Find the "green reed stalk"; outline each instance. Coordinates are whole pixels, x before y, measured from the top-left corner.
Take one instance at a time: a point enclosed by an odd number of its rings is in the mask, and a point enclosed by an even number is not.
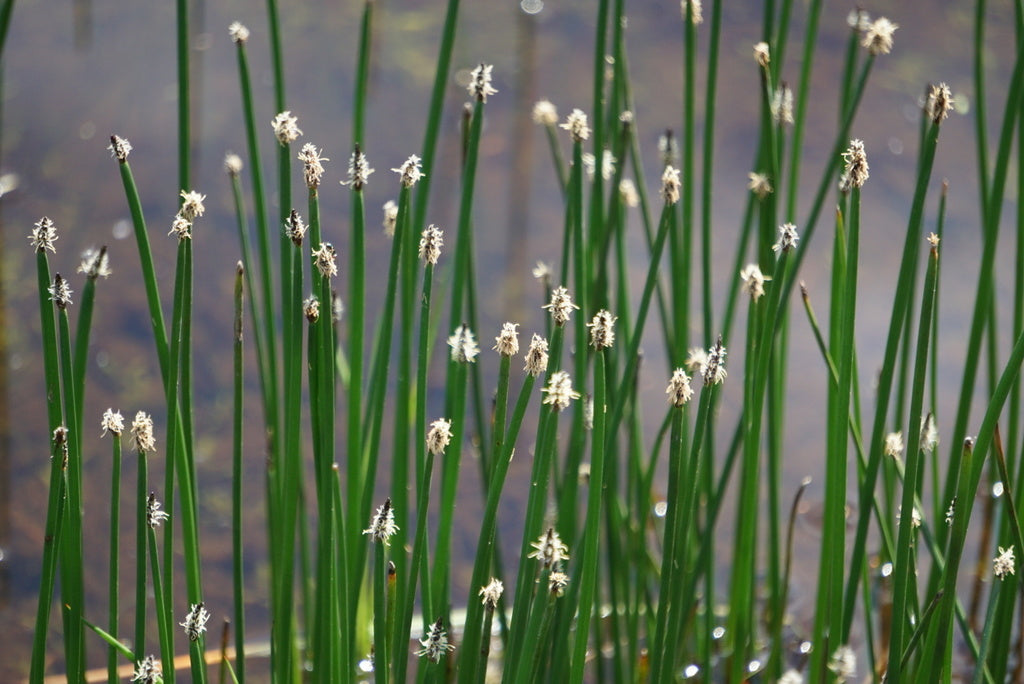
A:
[[[918,489],[924,473],[924,464],[921,455],[921,436],[920,429],[926,382],[927,364],[933,311],[938,258],[937,248],[933,247],[930,253],[924,288],[918,333],[906,447],[906,459],[901,510],[893,571],[893,619],[890,636],[889,651],[892,659],[900,658],[898,663],[890,662],[889,671],[898,677],[901,671],[903,654],[908,651],[909,637],[904,635],[904,630],[911,624],[909,619],[916,612],[910,609],[911,600],[916,605],[916,596],[910,596],[916,585],[914,578],[917,574],[916,561],[911,552],[917,547],[913,542],[914,528],[912,512],[917,508]]]
[[[277,338],[275,324],[277,320],[274,313],[274,280],[271,265],[270,230],[268,224],[262,165],[256,128],[255,113],[247,54],[244,40],[236,43],[243,116],[253,195],[258,251],[261,316],[255,314],[257,304],[256,291],[253,283],[249,283],[250,299],[254,308],[253,323],[257,337],[263,340],[262,346],[265,351],[265,364],[261,366],[260,380],[264,395],[264,416],[270,462],[276,464],[281,450],[281,429],[279,409],[280,391],[278,373]],[[278,492],[276,465],[268,469],[269,490],[275,494],[268,499],[269,510],[274,511]],[[257,342],[257,353],[261,345]]]
[[[353,145],[362,143],[365,139],[364,130],[365,108],[370,56],[371,32],[374,0],[365,0],[360,27],[360,36],[353,99],[353,124],[352,141]]]
[[[348,518],[351,523],[350,535],[357,531],[357,521],[366,519],[369,514],[373,483],[376,475],[379,449],[364,450],[362,427],[365,318],[365,212],[363,187],[353,185],[351,199],[352,233],[349,266],[350,275],[349,314],[349,350],[350,370],[347,400],[347,423],[346,427],[348,462],[348,491],[349,501]],[[352,588],[360,585],[361,565],[351,568]],[[368,21],[372,2],[368,2],[364,21]],[[324,349],[326,363],[333,355]],[[405,520],[399,518],[399,528]]]
[[[245,683],[245,603],[244,599],[243,536],[242,500],[243,496],[243,436],[244,392],[243,337],[243,283],[246,275],[244,265],[240,260],[236,266],[236,276],[234,294],[234,323],[233,366],[234,372],[233,387],[232,512],[232,541],[233,605],[235,646],[235,680],[241,684]],[[237,177],[233,176],[233,184],[237,190]],[[237,203],[240,193],[236,192],[236,207],[241,208]],[[259,337],[257,333],[257,346],[259,346]]]
[[[427,515],[434,456],[433,450],[427,450],[426,408],[427,378],[429,363],[430,332],[429,327],[434,265],[431,260],[426,260],[424,267],[421,303],[420,324],[418,332],[418,357],[416,397],[416,434],[417,500],[416,533],[407,577],[399,584],[397,601],[401,612],[394,638],[394,678],[396,682],[404,682],[408,664],[408,642],[415,603],[417,578],[422,586],[422,614],[425,628],[428,615],[433,614],[430,598],[429,566],[423,559],[427,548]]]
[[[537,679],[546,649],[544,644],[540,642],[540,635],[545,618],[549,619],[554,610],[555,594],[548,589],[553,568],[546,566],[541,569],[540,574],[535,584],[536,588],[528,621],[525,625],[523,640],[524,648],[522,657],[516,667],[514,680],[515,684],[526,684]]]
[[[148,554],[147,518],[148,478],[148,462],[145,450],[137,445],[136,536],[135,620],[133,646],[136,661],[141,661],[145,655],[146,615],[146,588],[147,584],[146,565]]]
[[[67,500],[65,506],[66,526],[63,530],[60,561],[62,613],[64,620],[64,643],[69,681],[79,681],[86,670],[83,613],[85,600],[83,546],[83,486],[82,471],[81,422],[77,410],[69,319],[66,308],[70,302],[59,295],[63,278],[55,273],[53,299],[56,304],[59,342],[58,353],[60,363],[61,395],[65,425],[68,429],[66,445],[68,455],[67,472]]]
[[[117,635],[119,628],[119,597],[120,587],[119,582],[120,560],[120,498],[122,453],[121,448],[121,433],[112,431],[112,463],[110,509],[110,521],[108,571],[108,615],[107,628],[110,635]],[[108,653],[107,670],[109,682],[117,682],[118,650],[110,646]],[[104,432],[108,429],[105,423]]]
[[[51,285],[48,262],[45,251],[47,247],[41,242],[36,249],[37,290],[41,323],[41,336],[49,433],[52,437],[50,480],[43,550],[43,561],[30,668],[30,678],[32,682],[41,681],[45,667],[46,640],[56,576],[58,553],[63,546],[61,541],[66,493],[66,443],[62,435],[59,443],[55,431],[62,423],[58,342],[53,306],[48,297],[48,289]],[[40,223],[51,221],[45,217]]]
[[[713,198],[712,188],[716,113],[716,101],[722,13],[722,3],[712,3],[712,11],[707,62],[704,120],[703,153],[701,173],[702,179],[701,220],[702,276],[702,292],[704,339],[705,345],[710,346],[710,334],[714,330],[711,279],[712,264],[711,260],[712,244],[711,226],[712,218]],[[687,30],[687,39],[694,32],[692,28]]]
[[[156,618],[160,647],[163,676],[165,684],[174,684],[176,673],[174,648],[172,635],[173,629],[173,606],[165,602],[165,596],[158,555],[158,546],[156,538],[155,528],[143,520],[142,522],[146,527],[147,541],[146,545],[152,576],[155,600]],[[147,498],[155,496],[150,493]],[[168,576],[168,584],[172,581]]]
[[[86,279],[82,292],[76,328],[73,364],[75,372],[74,382],[77,405],[76,409],[79,416],[83,416],[84,401],[85,373],[88,363],[88,347],[95,300],[95,288],[96,280],[100,273],[100,268],[106,258],[106,246],[102,246],[98,252],[88,257],[83,256],[83,267],[88,260]]]
[[[572,656],[570,682],[582,682],[590,633],[590,624],[597,592],[598,549],[602,506],[604,498],[605,479],[604,475],[605,461],[606,392],[605,371],[605,350],[597,346],[594,369],[594,423],[587,511],[583,532],[583,550],[582,554],[580,596],[578,607],[575,642]],[[567,477],[574,477],[570,472]]]
[[[387,591],[388,567],[385,561],[385,549],[383,543],[374,544],[375,556],[373,579],[374,605],[373,628],[374,640],[375,682],[386,684],[390,681],[390,664],[386,624],[387,614]]]
[[[178,90],[177,94],[178,106],[178,160],[179,164],[178,187],[183,189],[191,187],[190,176],[190,147],[191,143],[190,108],[191,96],[190,92],[189,53],[189,0],[176,0],[176,43]]]
[[[787,193],[785,212],[785,219],[790,222],[796,221],[796,207],[799,185],[801,160],[804,151],[803,138],[812,69],[814,64],[814,51],[817,44],[818,28],[823,4],[823,0],[812,0],[807,11],[806,27],[803,39],[804,50],[801,60],[800,80],[795,94],[796,98],[793,129],[791,134],[790,157],[788,166]]]

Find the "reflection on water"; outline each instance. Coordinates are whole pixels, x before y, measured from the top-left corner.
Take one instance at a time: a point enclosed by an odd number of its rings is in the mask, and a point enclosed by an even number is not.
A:
[[[49,215],[61,231],[54,268],[70,274],[83,247],[108,245],[114,276],[99,285],[85,414],[86,482],[109,482],[108,445],[99,439],[99,417],[105,407],[160,412],[160,386],[136,257],[115,162],[105,149],[110,133],[126,136],[136,148],[131,161],[144,203],[165,302],[173,273],[174,241],[160,239],[176,209],[176,86],[172,4],[75,2],[65,18],[40,1],[16,6],[4,61],[1,178],[20,178],[0,198],[0,553],[0,681],[24,675],[34,612],[48,467],[33,269],[25,236],[39,216]],[[529,121],[531,104],[544,95],[563,111],[589,107],[593,33],[591,2],[464,3],[453,67],[492,62],[499,94],[490,102],[481,149],[475,223],[481,278],[481,339],[510,316],[527,332],[540,327],[539,289],[529,276],[530,263],[553,259],[560,246],[562,210],[543,135]],[[234,52],[226,27],[239,18],[254,32],[249,47],[261,126],[273,118],[263,5],[230,0],[197,6],[193,21],[194,188],[208,195],[208,212],[196,230],[195,366],[205,574],[209,606],[229,606],[227,437],[230,414],[230,297],[237,247],[222,154],[244,149]],[[894,54],[878,62],[853,134],[865,140],[873,174],[865,194],[859,362],[866,396],[877,363],[897,266],[893,240],[903,232],[912,189],[917,139],[917,99],[926,81],[947,80],[961,103],[970,104],[968,9],[931,0],[913,6],[879,2],[868,10],[888,14],[901,25]],[[347,239],[347,191],[336,185],[351,147],[349,106],[360,10],[356,4],[319,1],[290,5],[283,14],[288,107],[298,115],[306,137],[333,159],[320,195],[327,233],[343,255]],[[396,167],[420,146],[443,9],[441,0],[383,4],[377,9],[364,149],[378,170]],[[728,3],[725,9],[713,182],[714,300],[721,311],[757,125],[756,78],[749,48],[759,39],[759,3]],[[942,387],[956,387],[978,255],[971,119],[959,115],[944,125],[934,175],[952,179],[944,254],[941,352],[953,374],[941,378]],[[679,126],[681,89],[678,3],[632,3],[627,33],[635,92],[637,129],[648,154],[647,178],[656,179],[655,132]],[[795,315],[790,352],[807,370],[790,380],[784,482],[821,474],[825,373],[802,318]],[[835,126],[835,91],[848,8],[827,8],[815,64],[803,169],[815,183]],[[247,584],[254,635],[266,624],[261,468],[256,378],[250,372],[246,438],[251,454],[246,490]],[[452,79],[428,221],[451,227],[457,210],[459,140],[457,116],[466,95]],[[471,554],[480,499],[474,478],[463,477],[455,551]],[[505,539],[518,539],[528,458],[514,462],[503,517]],[[828,239],[821,236],[802,273],[824,318],[829,266]],[[994,85],[1007,83],[1012,20],[990,25],[989,56]],[[653,343],[639,383],[651,402],[661,402],[666,363]],[[383,171],[372,178],[365,194],[373,226],[380,206],[397,194],[397,183]],[[105,485],[85,502],[90,538],[106,535]],[[376,233],[367,244],[370,263],[383,264],[391,245]],[[790,84],[798,82],[800,51],[793,44],[784,71]],[[738,384],[724,392],[723,427],[739,401]],[[88,567],[105,567],[104,544],[89,544]],[[89,595],[105,596],[105,572],[86,578]],[[638,266],[646,262],[639,238],[630,256]],[[263,164],[270,169],[272,149],[267,124]],[[804,18],[797,9],[792,35],[801,35]],[[456,576],[455,596],[466,596],[465,578]],[[372,290],[368,310],[376,310],[381,294]],[[126,461],[124,481],[133,482],[135,468]],[[1003,85],[992,88],[997,113]],[[810,199],[805,192],[798,223]],[[103,614],[98,602],[86,614]],[[485,379],[496,369],[484,362]],[[821,497],[813,484],[807,498]]]

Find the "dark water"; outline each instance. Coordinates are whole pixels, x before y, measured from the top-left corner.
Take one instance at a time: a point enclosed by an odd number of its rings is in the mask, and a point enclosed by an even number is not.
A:
[[[137,410],[153,411],[162,441],[160,385],[129,219],[116,166],[105,148],[112,132],[128,138],[136,148],[130,159],[145,206],[162,292],[169,303],[175,243],[164,235],[176,208],[176,85],[173,4],[77,2],[62,6],[29,0],[16,5],[4,59],[0,173],[17,175],[17,187],[0,199],[0,681],[18,681],[27,671],[49,470],[33,259],[26,235],[41,215],[53,217],[61,234],[50,269],[71,274],[84,247],[107,244],[115,275],[99,284],[85,410],[87,549],[87,591],[104,597],[110,444],[99,438],[101,413],[110,405],[130,417]],[[548,1],[538,15],[526,15],[513,3],[478,2],[464,2],[453,66],[462,71],[482,61],[494,64],[496,95],[489,101],[479,168],[475,221],[481,281],[481,341],[488,347],[502,320],[518,320],[525,334],[542,326],[539,289],[528,273],[536,259],[554,261],[559,248],[562,212],[542,133],[528,121],[532,102],[545,95],[565,114],[574,107],[590,109],[594,3]],[[879,58],[853,133],[865,141],[872,173],[864,194],[859,332],[861,385],[867,398],[880,353],[914,179],[918,99],[927,81],[948,81],[967,116],[956,114],[943,126],[933,183],[950,178],[941,324],[942,395],[956,393],[979,255],[970,71],[970,10],[931,0],[910,6],[884,2],[865,8],[900,23],[894,54]],[[204,582],[216,621],[229,610],[230,301],[235,261],[239,258],[223,154],[244,149],[235,57],[226,26],[238,18],[253,30],[249,47],[267,170],[271,168],[270,120],[274,115],[263,4],[230,0],[193,7],[194,188],[207,195],[207,215],[196,225],[196,316],[194,338]],[[288,102],[306,136],[331,159],[321,193],[325,235],[337,244],[344,264],[349,191],[338,185],[351,147],[349,112],[360,9],[353,3],[283,3]],[[419,151],[444,8],[440,1],[377,2],[365,149],[376,171],[366,191],[370,225],[377,225],[382,204],[397,195],[397,180],[388,170]],[[760,2],[727,4],[722,39],[713,200],[716,311],[726,294],[757,124],[757,74],[750,48],[759,38]],[[677,1],[632,3],[627,31],[639,132],[647,154],[647,177],[657,180],[654,144],[661,129],[680,126],[681,52]],[[790,380],[784,479],[794,490],[803,475],[821,476],[825,374],[804,319],[794,315],[792,360],[806,370]],[[815,65],[803,168],[807,183],[797,220],[803,219],[835,128],[835,103],[849,7],[826,7]],[[250,361],[246,440],[250,448],[246,519],[250,634],[266,634],[262,482],[255,366]],[[453,228],[457,207],[458,112],[467,95],[455,81],[450,82],[429,221]],[[990,114],[1002,107],[1013,52],[1010,9],[999,7],[988,37]],[[830,252],[828,222],[823,221],[803,273],[825,323]],[[471,559],[480,500],[475,469],[465,469],[454,548]],[[514,462],[503,517],[505,539],[519,539],[528,459]],[[640,383],[653,420],[660,414],[667,369],[659,351],[650,352]],[[818,541],[812,529],[797,541],[811,581]],[[391,244],[376,231],[367,245],[371,265],[384,264]],[[1010,312],[1009,256],[1000,263],[998,307]],[[791,42],[784,73],[791,85],[799,81],[799,40]],[[739,402],[739,382],[726,389],[722,429]],[[637,292],[646,260],[639,236],[633,249]],[[371,278],[383,269],[371,267],[370,312],[382,296]],[[127,496],[122,504],[123,533],[132,535]],[[485,350],[484,377],[493,378],[497,363]],[[98,599],[86,611],[100,621],[105,605]],[[737,347],[730,358],[738,378],[743,356]],[[126,458],[124,483],[134,482],[134,464]],[[465,577],[456,577],[455,597],[466,596]],[[797,5],[793,35],[801,35],[803,18]],[[162,463],[158,454],[153,480],[159,482]]]

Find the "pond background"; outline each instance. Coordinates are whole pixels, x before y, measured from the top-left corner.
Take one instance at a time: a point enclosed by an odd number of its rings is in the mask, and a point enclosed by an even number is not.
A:
[[[33,259],[26,235],[41,216],[53,218],[61,234],[50,269],[72,275],[84,247],[108,245],[113,275],[98,285],[85,403],[86,559],[89,618],[105,616],[109,443],[100,439],[99,417],[109,405],[130,418],[138,409],[154,413],[159,449],[165,435],[159,375],[121,179],[106,147],[114,132],[135,146],[130,160],[144,205],[164,300],[169,303],[176,241],[163,237],[177,208],[176,87],[173,3],[23,0],[16,3],[2,65],[0,161],[0,229],[0,682],[25,677],[36,603],[49,465]],[[479,62],[492,63],[498,92],[488,103],[474,205],[484,379],[492,388],[497,366],[490,342],[504,320],[519,321],[525,335],[543,325],[540,287],[529,274],[536,260],[554,261],[561,242],[562,209],[543,133],[529,118],[533,102],[547,96],[563,113],[590,106],[595,2],[549,0],[533,15],[511,2],[463,1],[427,222],[454,229],[458,192],[458,115],[468,95],[458,82]],[[851,135],[864,139],[872,174],[865,188],[857,340],[865,406],[880,357],[915,174],[918,102],[927,82],[949,82],[959,109],[942,128],[925,228],[932,230],[940,180],[950,180],[940,315],[940,393],[939,430],[944,437],[958,386],[980,250],[971,93],[971,8],[959,3],[878,1],[864,9],[899,23],[893,54],[878,58]],[[245,150],[235,52],[226,27],[238,19],[252,30],[249,46],[265,169],[271,168],[273,110],[264,4],[217,0],[192,5],[193,188],[207,195],[207,214],[196,223],[194,352],[201,529],[206,597],[217,624],[230,608],[230,485],[231,288],[239,253],[223,154]],[[442,0],[377,1],[364,149],[376,170],[367,187],[370,313],[378,311],[382,294],[372,280],[389,255],[390,243],[378,230],[383,203],[397,196],[397,179],[389,170],[420,150],[444,9]],[[346,261],[349,191],[339,185],[352,147],[350,105],[362,2],[281,2],[287,101],[305,135],[331,159],[320,193],[325,234]],[[713,184],[714,298],[720,316],[744,202],[758,122],[758,75],[750,50],[759,39],[761,2],[727,3],[724,9]],[[790,351],[802,372],[790,376],[783,480],[793,493],[804,475],[814,477],[799,533],[792,608],[799,617],[815,574],[818,543],[813,513],[821,496],[825,370],[799,306],[793,306]],[[647,179],[658,181],[657,137],[666,127],[681,128],[681,20],[677,0],[629,2],[626,36]],[[835,131],[837,90],[850,6],[827,3],[821,20],[804,154],[799,229]],[[267,636],[261,421],[252,345],[248,345],[246,558],[249,635]],[[994,2],[987,31],[990,117],[1000,117],[1013,54],[1012,7]],[[468,458],[462,474],[453,548],[471,560],[481,505],[478,471]],[[830,252],[829,221],[823,218],[802,273],[825,325]],[[502,539],[519,540],[529,463],[523,448],[512,467],[500,518]],[[653,338],[639,379],[652,430],[660,419],[668,367]],[[1006,320],[1012,301],[1010,238],[1004,238],[997,274],[997,316]],[[783,78],[798,83],[804,16],[797,2]],[[630,217],[636,295],[648,262],[636,211]],[[726,384],[720,425],[730,430],[741,387]],[[1003,215],[1007,225],[1017,210],[1012,176]],[[121,513],[126,541],[135,530],[126,495]],[[455,603],[467,596],[467,570],[455,577]],[[151,481],[162,483],[162,451],[151,462]],[[134,459],[124,459],[125,494],[134,482]],[[704,58],[698,67],[698,109],[702,109]],[[729,361],[738,376],[744,360],[738,346]],[[429,397],[428,416],[441,410],[440,394]],[[706,54],[706,27],[698,31],[699,54]],[[377,491],[387,495],[386,466]],[[128,542],[122,564],[133,563]]]

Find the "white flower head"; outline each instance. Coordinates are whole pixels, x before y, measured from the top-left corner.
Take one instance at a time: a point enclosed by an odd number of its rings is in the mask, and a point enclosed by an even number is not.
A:
[[[192,237],[191,231],[192,227],[192,222],[187,219],[179,213],[174,216],[168,235],[176,235],[180,241],[185,240],[190,240]]]
[[[424,637],[420,642],[423,647],[414,653],[419,657],[425,657],[437,664],[447,653],[455,650],[455,646],[448,641],[445,629],[444,630],[442,619],[438,618]]]
[[[748,183],[747,188],[756,195],[759,199],[763,199],[774,191],[769,178],[767,174],[756,172],[748,172]]]
[[[485,608],[493,611],[496,607],[503,593],[503,584],[501,580],[495,578],[491,578],[487,585],[480,589],[479,594],[482,598],[481,601]]]
[[[383,226],[384,232],[387,237],[393,237],[396,229],[398,213],[398,205],[392,200],[388,200],[383,206],[384,217],[383,222]]]
[[[59,309],[64,310],[72,303],[72,296],[73,292],[67,280],[59,274],[55,274],[53,284],[47,289],[50,295],[50,299]]]
[[[320,314],[320,305],[318,297],[314,294],[312,294],[303,301],[303,311],[306,318],[309,323],[314,323],[318,321]]]
[[[777,124],[787,124],[791,125],[794,123],[793,94],[792,89],[783,81],[778,88],[774,91],[770,108],[773,120]]]
[[[621,180],[619,184],[619,192],[622,199],[626,206],[633,208],[639,206],[640,199],[634,183],[631,179],[626,178]]]
[[[240,156],[234,153],[229,152],[225,156],[223,164],[225,172],[230,176],[238,176],[241,172],[243,168],[243,162]]]
[[[658,145],[658,149],[660,157],[664,166],[673,165],[678,158],[678,145],[671,129],[666,129],[664,133],[659,136]]]
[[[683,365],[692,372],[703,374],[703,369],[707,363],[708,359],[708,355],[707,351],[699,347],[693,347],[688,350],[688,355]]]
[[[560,286],[552,291],[550,300],[548,304],[541,307],[549,310],[553,321],[556,325],[561,326],[568,322],[572,309],[580,309],[573,302],[568,290],[564,286]]]
[[[559,125],[560,127],[570,132],[573,142],[581,142],[588,139],[590,135],[587,116],[582,110],[575,108],[567,117],[565,122]]]
[[[535,551],[528,554],[528,558],[536,558],[545,568],[553,568],[562,562],[569,559],[568,548],[559,535],[553,528],[548,528],[547,532],[542,534],[536,542],[530,542]]]
[[[399,529],[395,522],[391,498],[386,498],[384,503],[378,508],[376,513],[371,519],[370,527],[362,532],[363,534],[370,535],[372,540],[377,541],[388,547],[390,539]]]
[[[100,277],[106,278],[110,276],[111,272],[109,265],[109,256],[106,247],[102,247],[98,250],[90,247],[82,252],[80,264],[77,271],[86,275],[87,279],[94,280]]]
[[[541,281],[545,288],[550,287],[550,282],[552,274],[551,266],[547,263],[542,261],[537,261],[534,267],[532,268],[531,273],[534,278]]]
[[[524,371],[535,378],[542,373],[546,371],[549,359],[548,352],[548,343],[546,339],[535,333],[534,333],[525,357]]]
[[[868,50],[871,55],[882,55],[890,53],[893,45],[893,34],[900,26],[884,17],[880,17],[869,24],[863,32],[863,36],[861,45]]]
[[[190,641],[198,641],[202,634],[206,629],[206,624],[210,617],[210,613],[206,610],[203,601],[192,605],[190,610],[182,623],[179,623],[184,629]]]
[[[231,23],[228,30],[232,41],[238,44],[244,44],[248,39],[250,35],[249,29],[238,21],[236,21]]]
[[[747,265],[741,270],[739,275],[742,283],[741,290],[750,296],[755,303],[759,298],[765,294],[764,285],[765,281],[770,280],[770,277],[763,275],[758,265],[752,263]]]
[[[519,349],[518,334],[517,329],[519,324],[508,322],[504,323],[500,332],[496,338],[496,343],[493,349],[503,356],[510,357],[518,353]]]
[[[937,125],[947,118],[949,113],[953,108],[954,100],[949,86],[944,82],[930,87],[925,106],[926,112],[930,119]]]
[[[682,368],[677,368],[673,372],[668,386],[666,390],[668,397],[668,402],[677,407],[682,407],[693,397],[693,390],[691,386],[690,378]]]
[[[338,275],[338,271],[336,263],[336,252],[331,243],[322,241],[318,249],[313,250],[311,254],[314,260],[315,265],[322,277],[333,277]]]
[[[755,44],[753,48],[753,53],[756,63],[762,68],[767,68],[770,63],[770,48],[767,42],[762,41]]]
[[[554,126],[558,120],[558,116],[556,106],[546,99],[542,99],[535,103],[532,112],[532,118],[535,123],[546,126]]]
[[[663,172],[662,179],[662,195],[664,200],[667,205],[674,205],[679,201],[681,188],[680,173],[678,169],[672,166],[666,166]]]
[[[441,249],[443,245],[443,232],[431,223],[423,232],[419,244],[419,249],[418,256],[426,263],[432,265],[436,265],[441,254]]]
[[[886,435],[883,447],[883,454],[896,458],[901,458],[905,447],[901,431],[893,432]]]
[[[321,156],[322,150],[318,149],[313,143],[305,143],[302,147],[297,159],[303,162],[304,170],[304,179],[306,184],[309,189],[316,189],[320,184],[321,178],[325,170],[322,163],[331,160]]]
[[[474,333],[465,325],[460,325],[448,339],[447,342],[451,350],[451,360],[460,363],[470,363],[474,362],[480,351]]]
[[[838,682],[844,682],[853,677],[856,669],[856,657],[855,653],[851,647],[847,645],[841,645],[834,651],[829,660],[828,667],[835,675]]]
[[[103,437],[109,432],[115,435],[119,436],[123,433],[124,427],[124,420],[122,415],[119,411],[115,411],[109,407],[104,413],[101,421],[102,433]]]
[[[156,447],[153,422],[151,417],[143,411],[139,411],[134,418],[132,424],[130,431],[133,447],[136,451],[145,452],[154,452]]]
[[[297,210],[292,209],[285,220],[283,229],[285,236],[291,240],[297,246],[301,246],[305,235],[308,230]]]
[[[415,185],[424,175],[421,170],[421,159],[415,154],[410,157],[397,168],[393,168],[392,171],[398,173],[403,186],[409,188]]]
[[[367,183],[368,177],[375,171],[370,167],[366,156],[361,150],[360,146],[356,144],[353,152],[350,158],[347,172],[348,176],[348,180],[339,182],[343,185],[350,185],[353,190],[361,191]]]
[[[956,500],[955,495],[946,511],[945,515],[944,520],[947,526],[952,526],[954,520]]]
[[[861,188],[869,177],[869,170],[863,141],[856,139],[852,139],[846,151],[842,155],[845,163],[845,167],[840,182],[840,188],[843,192],[847,192],[852,188]]]
[[[613,346],[615,337],[614,328],[614,322],[618,319],[608,311],[602,309],[595,314],[591,321],[585,325],[590,329],[590,343],[595,349],[599,350],[606,349]]]
[[[555,412],[563,410],[569,407],[572,400],[578,400],[582,395],[578,392],[573,390],[572,385],[571,378],[566,371],[560,370],[552,373],[548,381],[548,385],[541,390],[546,395],[542,402],[543,404],[551,404]]]
[[[932,453],[939,443],[939,435],[935,419],[933,414],[930,411],[922,420],[921,424],[920,439],[920,447],[924,452]]]
[[[192,222],[195,218],[200,217],[205,213],[204,199],[207,197],[195,191],[186,191],[182,190],[179,194],[183,201],[179,210],[179,214],[188,221]]]
[[[121,163],[125,163],[132,149],[130,142],[128,140],[116,135],[112,135],[110,139],[111,143],[107,149],[111,151],[111,155]]]
[[[562,597],[569,583],[570,579],[566,573],[558,571],[554,571],[549,576],[549,592],[556,597]]]
[[[452,439],[451,422],[443,418],[440,418],[432,422],[426,437],[427,448],[433,455],[438,456],[442,455]]]
[[[705,363],[702,365],[701,370],[705,386],[710,386],[716,384],[721,384],[727,376],[725,365],[726,349],[722,344],[721,338],[719,338],[716,344],[708,350]]]
[[[800,672],[791,668],[782,674],[777,683],[778,684],[803,684],[804,679]]]
[[[1015,565],[1014,548],[1012,544],[1009,548],[1005,549],[998,547],[999,554],[993,560],[993,574],[999,579],[1004,579],[1009,574],[1015,574]]]
[[[778,231],[778,241],[771,247],[776,253],[787,252],[795,248],[799,240],[799,236],[795,225],[791,223],[786,223],[779,226]]]
[[[32,231],[28,236],[32,246],[36,252],[43,252],[47,250],[55,253],[54,243],[58,238],[57,230],[53,221],[47,217],[42,217],[39,221],[35,223]]]
[[[303,133],[297,126],[297,117],[293,116],[290,111],[283,111],[275,116],[271,123],[275,136],[281,146],[287,145],[296,140]]]
[[[162,671],[160,662],[152,655],[148,655],[138,662],[130,681],[133,682],[139,682],[142,684],[156,684],[162,681]]]
[[[156,498],[155,492],[151,492],[148,496],[146,508],[146,522],[149,527],[155,529],[165,520],[169,519],[169,514],[165,511],[161,509],[161,504]]]
[[[488,65],[481,63],[471,72],[470,81],[467,87],[470,95],[480,102],[486,103],[488,96],[499,92],[491,85],[493,65]]]
[[[681,0],[680,5],[682,17],[685,21],[689,8],[691,21],[694,26],[699,25],[703,23],[702,4],[701,0]]]

